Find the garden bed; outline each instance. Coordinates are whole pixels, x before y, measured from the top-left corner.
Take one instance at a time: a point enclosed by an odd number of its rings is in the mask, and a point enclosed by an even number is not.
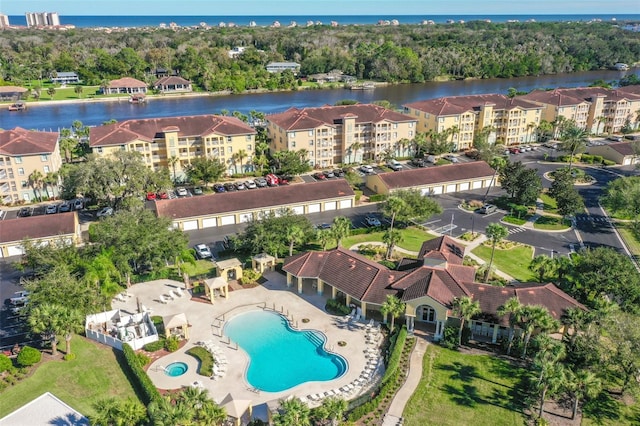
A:
[[[557,217],[542,215],[533,223],[534,229],[545,230],[568,230],[571,226],[571,221],[567,220],[560,217]]]

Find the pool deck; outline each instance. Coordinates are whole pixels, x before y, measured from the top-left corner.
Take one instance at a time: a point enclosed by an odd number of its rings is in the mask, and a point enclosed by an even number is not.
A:
[[[306,294],[298,294],[286,286],[286,278],[278,272],[265,273],[266,283],[254,288],[231,291],[228,299],[216,298],[214,304],[192,300],[187,292],[181,297],[164,304],[159,301],[160,295],[165,294],[177,287],[184,287],[183,283],[170,280],[160,280],[137,284],[127,290],[132,297],[123,302],[115,301],[112,308],[134,313],[138,303],[151,309],[151,315],[166,316],[185,313],[190,326],[187,344],[177,351],[154,361],[146,372],[158,389],[179,389],[200,382],[218,404],[229,392],[236,400],[250,400],[255,405],[286,398],[292,395],[302,397],[337,389],[356,380],[364,370],[367,360],[364,351],[372,346],[366,340],[365,323],[360,323],[347,327],[341,318],[328,314],[323,310],[327,297],[317,295],[306,289]],[[312,329],[320,331],[328,337],[325,348],[344,357],[348,363],[348,370],[342,377],[326,382],[308,382],[282,392],[257,391],[244,379],[249,357],[225,336],[221,336],[221,317],[227,319],[248,310],[265,308],[284,312],[300,329]],[[215,380],[197,374],[197,360],[184,352],[204,341],[210,341],[219,348],[228,362],[225,376]],[[184,375],[177,377],[168,377],[161,368],[175,361],[185,362],[190,368]],[[339,341],[347,342],[346,346],[338,346]],[[303,318],[309,319],[309,323],[301,323]],[[347,399],[354,397],[359,394],[352,394]],[[366,392],[367,385],[360,392]]]

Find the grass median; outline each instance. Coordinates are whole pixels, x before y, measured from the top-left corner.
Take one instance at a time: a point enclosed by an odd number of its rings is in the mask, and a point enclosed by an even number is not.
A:
[[[423,242],[437,237],[432,234],[415,227],[410,227],[399,230],[402,238],[400,243],[396,245],[403,249],[411,251],[419,251]],[[368,242],[381,242],[385,231],[378,231],[365,234],[351,236],[342,240],[342,247],[349,248],[356,244]]]
[[[533,249],[531,246],[523,245],[517,245],[507,249],[501,249],[496,247],[493,264],[495,268],[509,275],[515,279],[522,282],[527,282],[535,279],[528,267],[532,259]],[[486,261],[484,262],[489,262],[492,250],[490,246],[481,245],[472,250],[472,253]]]

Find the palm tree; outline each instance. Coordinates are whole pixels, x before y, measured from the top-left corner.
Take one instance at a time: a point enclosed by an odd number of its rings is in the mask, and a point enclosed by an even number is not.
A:
[[[394,196],[389,196],[385,202],[381,204],[380,208],[385,215],[390,217],[390,226],[389,231],[393,231],[396,216],[402,212],[406,207],[405,201],[401,198]],[[386,256],[388,259],[391,255],[392,246],[389,246],[387,252]]]
[[[494,258],[495,248],[498,242],[502,241],[508,234],[507,228],[496,223],[492,223],[487,226],[485,232],[488,239],[492,245],[492,250],[489,264],[485,274],[484,280],[485,284],[488,281],[490,273]]]
[[[492,187],[496,181],[496,178],[500,171],[507,165],[507,161],[504,157],[500,156],[494,156],[490,159],[489,164],[494,170],[493,174],[486,192],[483,198],[483,202],[485,201]]]
[[[56,194],[55,188],[59,181],[59,176],[57,172],[49,172],[44,176],[43,180],[44,188],[48,198],[53,198]],[[51,193],[49,193],[48,187],[51,187]]]
[[[349,148],[349,163],[351,163],[355,162],[356,159],[357,161],[357,154],[360,149],[362,149],[363,145],[361,142],[356,141],[351,144]],[[351,156],[353,153],[354,158],[352,159],[355,161],[350,161],[352,160]]]
[[[350,235],[352,224],[351,220],[348,218],[343,216],[335,217],[331,226],[331,232],[337,243],[338,248],[341,244],[342,239],[347,237]]]
[[[290,399],[280,401],[280,406],[278,410],[279,412],[273,417],[273,424],[276,426],[311,426],[310,417],[310,410],[308,406],[299,399],[294,397]]]
[[[400,156],[404,156],[405,153],[406,155],[406,151],[411,142],[406,138],[401,138],[397,143],[397,148],[398,146],[401,150],[398,155]]]
[[[305,236],[304,230],[300,227],[296,225],[292,225],[285,229],[286,239],[289,243],[289,256],[292,256],[293,254],[294,245],[300,243],[304,242]]]
[[[178,164],[179,160],[180,159],[176,156],[172,156],[167,159],[168,165],[172,168],[173,176],[173,181],[176,182],[177,176],[176,165]]]
[[[553,271],[555,267],[554,261],[549,257],[545,255],[539,255],[534,257],[530,263],[528,269],[535,273],[539,282],[543,282],[549,273]]]
[[[545,307],[534,305],[525,306],[516,313],[517,317],[517,322],[524,332],[522,359],[526,357],[528,347],[532,334],[536,329],[547,330],[552,329],[557,325],[555,321],[551,316]]]
[[[570,159],[569,168],[571,171],[573,160],[575,154],[581,152],[585,148],[587,141],[587,134],[585,130],[578,127],[574,124],[572,124],[565,128],[561,135],[562,142],[561,146],[563,150],[570,152]]]
[[[553,129],[553,137],[556,139],[560,138],[568,121],[569,121],[566,117],[562,116],[558,116],[552,123]]]
[[[593,398],[597,396],[602,388],[602,382],[594,373],[584,370],[580,370],[575,373],[569,370],[567,376],[567,386],[569,391],[573,396],[572,419],[575,419],[580,401],[586,398]]]
[[[325,251],[330,241],[334,240],[334,236],[333,232],[329,229],[319,229],[316,233],[316,238],[322,247],[322,250]]]
[[[47,89],[47,93],[50,97],[50,99],[52,99],[56,92],[56,89],[52,87],[50,87]]]
[[[542,366],[540,367],[544,369],[544,374],[542,380],[539,384],[538,389],[540,393],[540,405],[538,415],[541,419],[544,409],[544,402],[548,393],[554,393],[566,383],[565,374],[565,370],[562,364],[548,361]]]
[[[600,128],[601,124],[605,124],[607,120],[606,116],[602,116],[602,115],[596,118],[597,123],[596,130],[596,134],[601,134]]]
[[[321,405],[318,410],[322,419],[330,420],[332,426],[337,426],[342,419],[344,414],[348,407],[347,401],[341,398],[335,397],[330,397],[323,400]]]
[[[258,142],[257,142],[255,146],[255,150],[257,155],[265,155],[265,154],[269,148],[269,146],[266,142],[262,141]]]
[[[537,126],[535,122],[530,122],[527,126],[527,134],[528,132],[527,142],[529,143],[531,142],[532,134],[532,130],[536,128],[536,126]]]
[[[390,259],[392,254],[393,248],[395,245],[402,241],[402,235],[399,230],[389,228],[389,229],[385,231],[382,237],[382,241],[387,245],[386,259]]]
[[[37,306],[30,310],[28,318],[28,324],[34,333],[49,335],[51,339],[52,355],[57,356],[57,340],[56,335],[59,331],[60,328],[57,322],[58,318],[54,313],[58,306],[46,303],[40,304],[42,305]]]
[[[240,169],[242,174],[244,172],[243,167],[243,159],[247,158],[248,154],[247,153],[244,149],[240,149],[235,155],[236,155],[238,160],[240,164]]]
[[[517,322],[517,317],[518,313],[522,308],[523,306],[516,297],[511,297],[513,298],[508,299],[505,303],[498,308],[497,312],[499,316],[509,315],[509,324],[510,328],[509,331],[507,351],[507,355],[509,355],[512,348],[515,331],[515,326]]]
[[[254,156],[253,163],[255,166],[259,167],[260,173],[263,173],[264,168],[268,166],[269,165],[269,161],[266,155],[259,155],[255,157]]]
[[[76,85],[74,89],[74,91],[78,97],[79,98],[83,97],[82,96],[83,91],[83,87],[79,85]]]
[[[481,313],[481,310],[478,301],[473,301],[471,297],[467,296],[459,297],[453,299],[452,305],[453,311],[457,314],[460,319],[460,325],[458,337],[458,345],[462,345],[462,334],[465,322],[466,321],[470,321],[472,317]]]
[[[60,149],[64,152],[65,160],[67,162],[71,162],[73,159],[73,154],[78,144],[77,138],[72,137],[71,130],[67,128],[63,128],[60,132],[60,137],[59,145]]]
[[[83,319],[79,310],[59,305],[55,305],[57,307],[53,313],[57,318],[56,320],[60,330],[65,336],[66,350],[66,354],[71,354],[71,339],[74,333],[82,331],[82,321]]]
[[[39,170],[34,170],[28,177],[28,181],[33,190],[35,198],[41,201],[42,197],[41,189],[43,184],[43,180],[44,176]]]
[[[588,321],[588,317],[587,313],[578,307],[574,307],[566,310],[564,314],[561,319],[562,324],[564,325],[564,336],[567,336],[569,333],[569,328],[571,328],[572,332],[570,336],[570,342],[572,346],[575,342],[579,331]]]
[[[380,310],[386,322],[387,315],[391,315],[391,323],[390,332],[393,332],[394,328],[395,320],[397,318],[405,312],[405,305],[400,299],[393,295],[387,295],[385,302],[381,306]]]

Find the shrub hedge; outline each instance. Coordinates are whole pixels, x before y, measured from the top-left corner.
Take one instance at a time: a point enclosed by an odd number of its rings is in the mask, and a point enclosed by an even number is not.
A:
[[[13,366],[13,364],[10,358],[4,354],[0,354],[0,372],[2,372],[10,370]]]
[[[163,349],[165,345],[163,339],[161,339],[156,341],[148,343],[143,346],[143,349],[148,352],[154,352]]]
[[[169,352],[174,352],[178,350],[179,346],[179,340],[177,336],[170,336],[170,337],[164,340],[164,345],[165,349]]]
[[[387,362],[386,370],[384,375],[382,379],[383,384],[388,381],[391,376],[397,371],[406,340],[407,336],[407,331],[404,325],[397,334],[395,340],[393,343],[393,348]]]
[[[161,396],[157,389],[143,369],[135,352],[126,342],[122,348],[123,353],[127,366],[129,370],[128,374],[131,378],[136,388],[140,391],[144,404],[147,405],[152,402],[160,400]]]
[[[186,353],[194,357],[199,360],[199,365],[198,374],[208,377],[212,376],[213,372],[214,359],[212,355],[209,351],[204,348],[199,346],[196,346],[186,351]]]
[[[41,359],[42,355],[40,351],[32,347],[28,346],[24,346],[21,350],[17,357],[17,361],[20,366],[28,367],[38,363]]]
[[[372,202],[378,202],[383,201],[386,199],[386,195],[384,194],[374,194],[369,197],[369,201]]]
[[[325,308],[326,311],[332,314],[346,315],[350,313],[350,308],[342,302],[335,299],[328,299]]]

